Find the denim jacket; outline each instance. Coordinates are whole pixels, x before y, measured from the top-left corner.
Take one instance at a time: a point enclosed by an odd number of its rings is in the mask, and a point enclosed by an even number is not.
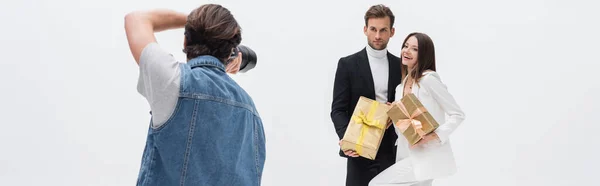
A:
[[[138,186],[248,186],[260,186],[265,159],[265,136],[261,119],[250,96],[232,79],[225,73],[225,67],[217,58],[210,56],[200,56],[181,64],[181,79],[179,95],[175,109],[169,119],[162,125],[156,128],[150,124],[137,183]]]

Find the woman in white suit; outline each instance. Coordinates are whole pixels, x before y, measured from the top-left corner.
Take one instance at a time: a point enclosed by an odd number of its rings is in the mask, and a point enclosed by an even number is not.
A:
[[[403,69],[402,73],[403,81],[396,89],[396,99],[399,100],[408,93],[413,93],[433,117],[440,125],[435,131],[427,135],[420,141],[413,146],[409,146],[408,142],[394,123],[398,135],[397,146],[397,156],[396,163],[375,177],[368,185],[372,186],[395,185],[426,186],[431,186],[434,179],[452,175],[456,172],[456,167],[453,153],[451,147],[449,137],[452,132],[460,125],[465,118],[465,115],[453,97],[449,92],[436,71],[434,46],[430,37],[422,33],[411,33],[405,39],[402,47],[401,58]]]

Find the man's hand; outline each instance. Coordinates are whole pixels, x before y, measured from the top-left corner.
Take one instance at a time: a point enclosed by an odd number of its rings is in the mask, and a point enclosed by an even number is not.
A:
[[[156,41],[154,33],[169,29],[181,28],[184,27],[187,21],[187,15],[170,10],[162,10],[140,11],[131,12],[125,16],[125,30],[130,49],[135,60],[139,65],[139,59],[144,48],[148,44]]]
[[[359,157],[358,153],[354,152],[356,151],[350,150],[346,150],[348,151],[344,151],[344,154],[351,157]],[[339,143],[340,147],[342,143],[342,140],[340,140]]]
[[[239,71],[242,60],[242,53],[240,52],[238,52],[238,56],[229,63],[228,64],[226,68],[226,72],[231,74],[235,74]]]
[[[435,132],[432,132],[424,136],[424,138],[422,139],[414,145],[411,146],[411,148],[421,147],[425,144],[426,144],[431,141],[435,141],[439,143],[440,141],[439,137],[438,136]]]

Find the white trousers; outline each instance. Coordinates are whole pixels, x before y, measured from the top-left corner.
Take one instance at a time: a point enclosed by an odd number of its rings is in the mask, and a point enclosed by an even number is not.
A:
[[[431,186],[433,181],[434,180],[417,180],[413,169],[412,164],[409,158],[405,158],[397,162],[379,174],[369,182],[369,186]]]

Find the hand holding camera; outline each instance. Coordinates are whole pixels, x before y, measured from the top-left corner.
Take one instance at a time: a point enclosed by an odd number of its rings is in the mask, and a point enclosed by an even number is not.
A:
[[[230,62],[227,66],[226,72],[230,73],[235,74],[238,72],[240,72],[244,73],[252,69],[256,66],[257,61],[257,57],[255,52],[253,50],[246,46],[242,45],[238,45],[232,52],[231,56],[229,58]]]
[[[241,52],[238,52],[237,57],[233,58],[227,65],[226,68],[226,72],[232,74],[236,74],[241,69],[240,67],[242,60],[243,55],[242,54]]]

